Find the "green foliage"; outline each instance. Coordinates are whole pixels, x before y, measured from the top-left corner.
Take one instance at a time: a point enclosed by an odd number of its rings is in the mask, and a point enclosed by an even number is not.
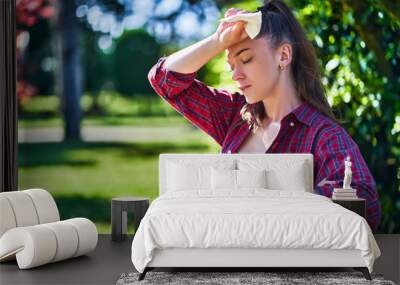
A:
[[[400,82],[398,76],[392,76],[400,71],[398,64],[400,53],[400,49],[397,43],[400,36],[400,31],[393,24],[399,25],[400,20],[393,21],[382,7],[377,5],[377,1],[320,1],[314,0],[303,6],[301,1],[291,1],[293,7],[297,12],[297,17],[305,28],[310,40],[314,43],[323,68],[323,80],[327,93],[328,100],[333,107],[341,113],[341,118],[345,120],[343,126],[355,140],[376,180],[383,213],[380,231],[385,233],[400,232],[400,160],[400,127],[395,123],[400,121],[400,104],[399,100]],[[366,9],[362,9],[367,2]]]
[[[134,93],[151,93],[153,90],[148,82],[147,76],[148,72],[157,60],[159,56],[160,47],[149,34],[142,30],[132,30],[124,33],[121,37],[117,39],[114,55],[114,80],[116,91],[124,95],[131,95]]]
[[[54,91],[54,82],[53,73],[55,66],[55,60],[52,47],[52,42],[53,40],[50,25],[48,21],[41,19],[34,25],[26,29],[26,33],[29,34],[28,38],[29,38],[27,47],[22,52],[22,49],[18,59],[18,80],[24,80],[35,86],[40,94],[48,94]],[[22,28],[19,24],[18,28]]]
[[[104,53],[99,47],[97,42],[99,38],[99,34],[87,29],[82,29],[81,37],[82,57],[82,64],[83,72],[84,86],[83,90],[91,91],[93,95],[97,96],[96,95],[104,86],[108,78],[110,78],[113,71],[109,69],[112,64],[112,60],[109,55]]]
[[[227,6],[222,9],[222,15],[230,8],[237,8],[245,10],[252,12],[256,10],[257,7],[262,6],[262,2],[264,1],[256,0],[245,0],[247,1],[243,1],[232,3],[231,5]]]

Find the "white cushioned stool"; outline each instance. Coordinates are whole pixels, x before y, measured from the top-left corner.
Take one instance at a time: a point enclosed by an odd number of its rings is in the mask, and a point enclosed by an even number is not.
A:
[[[0,262],[12,260],[16,259],[20,269],[26,269],[83,255],[95,249],[98,241],[98,235],[96,227],[93,222],[85,218],[76,218],[60,221],[58,209],[54,200],[50,193],[42,189],[30,189],[23,191],[16,191],[0,193]]]

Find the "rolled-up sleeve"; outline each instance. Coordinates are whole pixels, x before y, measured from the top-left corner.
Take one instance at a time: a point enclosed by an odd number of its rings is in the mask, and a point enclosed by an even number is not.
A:
[[[196,79],[197,72],[189,73],[186,74],[168,70],[164,67],[165,57],[161,57],[148,73],[148,79],[155,92],[194,125],[198,127],[213,138],[221,147],[235,115],[239,112],[245,101],[242,96],[237,93],[233,93],[211,87]]]
[[[362,156],[358,146],[345,130],[337,133],[325,136],[319,143],[314,156],[315,168],[315,190],[320,194],[331,198],[334,188],[343,188],[344,170],[345,168],[344,161],[349,155],[352,163],[352,176],[351,187],[356,189],[358,197],[366,199],[366,219],[372,229],[376,231],[381,219],[381,211],[377,189],[375,181],[365,161]]]

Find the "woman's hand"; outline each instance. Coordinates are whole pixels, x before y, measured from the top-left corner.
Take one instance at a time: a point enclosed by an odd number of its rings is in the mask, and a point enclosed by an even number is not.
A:
[[[204,39],[191,45],[168,56],[165,62],[164,67],[169,70],[184,73],[192,73],[197,71],[208,62],[216,56],[232,45],[248,38],[248,36],[244,29],[245,21],[238,21],[231,23],[225,23],[221,22],[216,32]],[[230,9],[225,14],[225,18],[239,13],[249,13],[239,9]]]
[[[249,37],[248,36],[244,28],[246,22],[242,21],[238,21],[236,22],[228,23],[223,22],[218,26],[217,30],[214,35],[219,44],[225,49],[226,49],[235,44]],[[247,11],[235,8],[231,8],[226,11],[224,17],[234,16],[233,15],[244,13],[248,13]]]

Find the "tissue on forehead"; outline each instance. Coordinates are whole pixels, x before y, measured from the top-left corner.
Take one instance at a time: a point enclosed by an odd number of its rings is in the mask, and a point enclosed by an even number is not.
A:
[[[248,13],[238,14],[228,17],[221,19],[220,18],[220,22],[233,22],[242,21],[246,22],[245,26],[245,30],[248,35],[251,39],[254,39],[259,33],[261,29],[262,17],[262,13],[263,12],[260,11],[253,13]]]

